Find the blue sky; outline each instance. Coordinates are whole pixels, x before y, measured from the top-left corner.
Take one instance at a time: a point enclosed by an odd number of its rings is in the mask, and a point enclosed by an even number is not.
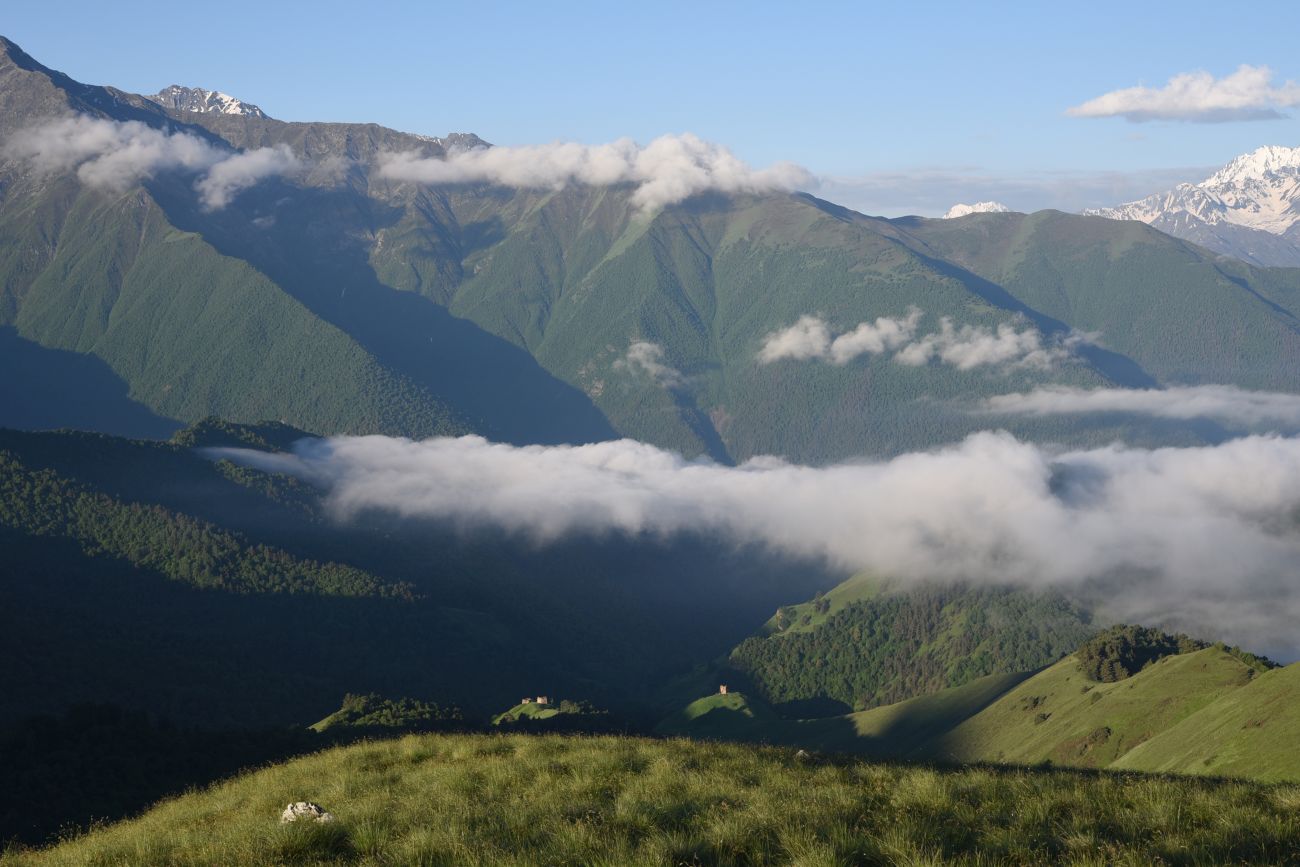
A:
[[[151,93],[172,82],[219,89],[254,102],[279,119],[369,121],[428,135],[471,130],[500,145],[569,140],[597,143],[628,135],[644,142],[666,132],[688,131],[725,144],[755,166],[790,159],[825,177],[823,195],[874,213],[934,213],[955,201],[995,197],[1019,209],[1107,204],[1158,190],[1262,144],[1300,145],[1300,108],[1282,109],[1283,119],[1213,123],[1069,117],[1065,110],[1111,91],[1141,85],[1160,87],[1176,74],[1203,71],[1221,79],[1243,64],[1271,67],[1275,85],[1300,78],[1295,39],[1300,13],[1294,3],[945,3],[597,3],[180,3],[44,0],[6,9],[0,30],[42,62],[84,81]]]

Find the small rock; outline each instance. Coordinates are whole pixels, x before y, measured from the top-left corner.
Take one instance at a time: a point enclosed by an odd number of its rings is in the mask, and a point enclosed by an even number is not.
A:
[[[334,815],[315,803],[303,801],[288,804],[281,816],[281,823],[288,823],[303,820],[310,820],[321,823],[335,821]]]
[[[805,749],[799,749],[794,756],[795,760],[803,762],[810,761],[812,757]]]

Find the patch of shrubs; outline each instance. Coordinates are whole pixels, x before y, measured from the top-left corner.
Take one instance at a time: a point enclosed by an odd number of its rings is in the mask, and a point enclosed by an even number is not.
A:
[[[1126,679],[1163,658],[1202,649],[1209,645],[1183,634],[1171,635],[1156,629],[1131,625],[1118,625],[1085,642],[1077,652],[1080,668],[1087,677],[1094,681],[1108,683]]]

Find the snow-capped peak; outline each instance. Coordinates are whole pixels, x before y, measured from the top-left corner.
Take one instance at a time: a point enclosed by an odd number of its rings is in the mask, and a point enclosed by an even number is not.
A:
[[[259,107],[218,91],[211,91],[201,88],[190,88],[172,84],[158,93],[147,98],[167,108],[179,111],[213,114],[237,115],[264,118],[268,117]]]
[[[986,201],[973,204],[960,203],[953,205],[944,216],[944,219],[951,219],[965,216],[976,213],[1003,213],[1012,210],[1007,206],[997,201]]]
[[[1202,182],[1194,184],[1180,184],[1174,189],[1111,208],[1091,209],[1083,213],[1115,219],[1140,220],[1170,233],[1204,242],[1196,226],[1229,225],[1281,235],[1300,222],[1300,147],[1266,146],[1237,157]]]
[[[1203,187],[1212,187],[1239,184],[1252,180],[1261,180],[1272,174],[1300,171],[1300,147],[1265,146],[1237,157],[1199,185]]]

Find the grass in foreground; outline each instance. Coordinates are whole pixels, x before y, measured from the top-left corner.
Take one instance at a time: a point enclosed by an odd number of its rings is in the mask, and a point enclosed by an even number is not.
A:
[[[425,735],[327,750],[162,803],[143,816],[40,850],[0,856],[2,865],[392,864],[411,865],[846,864],[1153,864],[1296,863],[1300,858],[1300,787],[1056,771],[976,768],[944,770],[887,763],[801,763],[793,751],[728,744],[607,737]],[[316,800],[339,818],[334,824],[278,824],[286,802]]]

